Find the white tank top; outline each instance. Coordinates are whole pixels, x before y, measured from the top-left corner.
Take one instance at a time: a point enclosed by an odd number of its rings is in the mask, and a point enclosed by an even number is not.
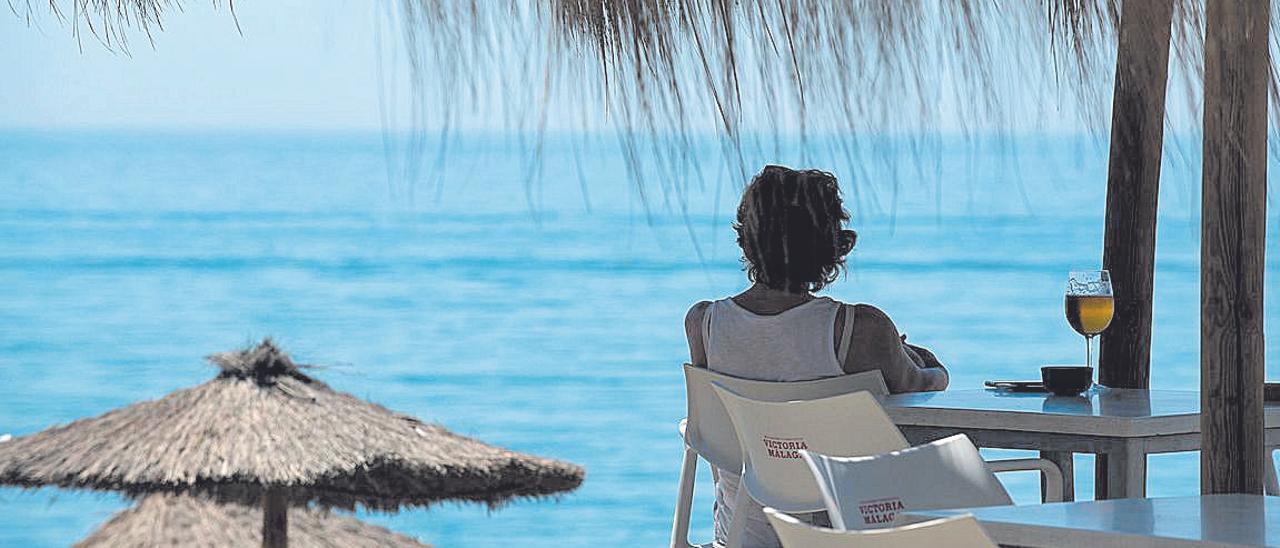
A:
[[[792,382],[844,375],[843,364],[853,324],[852,317],[846,317],[841,345],[837,354],[833,332],[836,316],[842,304],[828,297],[819,297],[774,315],[761,315],[748,311],[729,298],[713,301],[704,315],[703,338],[708,370],[742,378],[767,381]]]
[[[835,320],[842,303],[826,297],[819,297],[775,315],[759,315],[746,310],[731,299],[722,299],[711,303],[704,315],[703,339],[708,369],[736,377],[758,380],[792,382],[844,375],[843,366],[851,338],[854,316],[847,312],[840,345],[837,351],[833,332]],[[727,538],[729,524],[735,519],[732,509],[739,483],[738,471],[716,470],[716,502],[713,516],[716,540],[723,545]],[[744,521],[743,548],[780,548],[780,543],[758,504],[750,500],[743,515],[736,517]],[[795,516],[811,523],[817,516],[811,514]]]

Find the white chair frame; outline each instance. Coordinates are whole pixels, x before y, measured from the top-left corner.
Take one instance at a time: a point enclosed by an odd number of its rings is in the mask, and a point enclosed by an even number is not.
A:
[[[754,408],[752,412],[732,417],[735,422],[748,419],[749,415],[774,416],[778,413],[788,413],[796,424],[810,432],[773,432],[790,437],[793,433],[810,441],[812,451],[839,453],[848,451],[855,446],[870,450],[854,457],[905,449],[911,447],[874,398],[866,394],[845,394],[799,401],[769,401],[757,400],[736,392],[724,385],[712,383],[716,390],[726,402],[732,401],[739,413]],[[758,471],[751,459],[750,448],[743,446],[744,462],[742,479],[734,506],[734,516],[741,516],[749,498],[764,506],[774,507],[787,512],[806,512],[824,510],[826,505],[817,483],[812,486],[812,494],[800,493],[805,488],[791,480]],[[1039,471],[1043,479],[1045,502],[1058,502],[1062,500],[1062,473],[1057,465],[1045,459],[1011,459],[1002,461],[988,461],[988,469],[995,471]],[[870,429],[851,439],[848,431],[821,433],[830,421],[826,418],[839,416],[848,411],[850,424],[859,419]],[[739,548],[743,530],[743,524],[736,519],[730,526],[727,548]],[[801,464],[806,478],[813,479],[807,465]],[[828,448],[816,446],[820,442]]]
[[[913,548],[919,546],[945,546],[949,548],[997,548],[995,544],[971,515],[966,515],[916,522],[892,528],[858,531],[842,531],[809,525],[775,509],[766,507],[764,511],[770,522],[778,533],[784,548]]]
[[[687,418],[679,422],[678,429],[684,444],[684,449],[670,547],[675,548],[691,548],[688,537],[698,459],[707,460],[714,474],[716,469],[741,470],[743,461],[740,443],[722,402],[712,387],[716,382],[737,392],[762,401],[788,401],[814,399],[861,391],[867,391],[879,396],[888,395],[888,390],[881,373],[877,371],[806,381],[784,382],[760,381],[729,376],[711,371],[706,368],[685,364],[684,368],[687,394]]]
[[[957,434],[939,440],[890,453],[857,457],[834,457],[803,450],[799,452],[816,479],[833,527],[840,530],[865,529],[849,525],[850,516],[842,513],[842,507],[857,498],[880,500],[890,496],[901,496],[909,501],[906,512],[967,507],[1013,505],[1013,500],[996,476],[996,472],[1038,470],[1046,480],[1046,496],[1049,502],[1062,502],[1061,475],[1045,466],[1037,459],[984,460],[966,435]],[[899,477],[899,471],[913,477]],[[919,470],[919,474],[911,475],[910,470]],[[854,494],[845,490],[851,487],[855,489]],[[929,487],[922,488],[921,480]]]

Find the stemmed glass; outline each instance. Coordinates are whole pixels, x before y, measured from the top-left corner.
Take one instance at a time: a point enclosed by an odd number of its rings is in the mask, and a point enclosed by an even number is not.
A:
[[[1065,296],[1065,311],[1067,320],[1073,329],[1085,337],[1086,345],[1086,365],[1091,367],[1091,338],[1106,329],[1112,321],[1114,310],[1113,294],[1109,272],[1105,270],[1093,270],[1089,271],[1070,271]]]

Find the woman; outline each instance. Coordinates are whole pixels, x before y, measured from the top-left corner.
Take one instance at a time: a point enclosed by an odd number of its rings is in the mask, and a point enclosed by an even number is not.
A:
[[[751,288],[731,298],[696,303],[687,314],[685,324],[692,364],[736,377],[772,381],[799,381],[877,370],[881,371],[891,393],[945,389],[949,381],[948,372],[929,350],[906,343],[889,317],[878,308],[865,304],[852,305],[813,295],[837,279],[856,240],[856,233],[844,227],[850,217],[843,207],[837,181],[831,174],[814,170],[797,171],[778,166],[768,166],[756,176],[744,192],[734,224]],[[717,470],[715,518],[716,539],[722,543],[726,539],[740,471]],[[744,546],[779,546],[778,541],[758,505],[752,504],[740,519],[746,519]]]

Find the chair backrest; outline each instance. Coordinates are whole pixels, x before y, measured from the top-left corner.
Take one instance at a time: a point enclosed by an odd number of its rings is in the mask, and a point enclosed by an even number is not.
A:
[[[713,383],[738,434],[744,456],[742,483],[751,497],[763,505],[773,507],[785,512],[810,512],[824,509],[825,505],[814,476],[801,457],[801,451],[809,450],[827,454],[855,456],[879,454],[908,447],[908,443],[872,394],[863,391],[804,401],[770,402],[755,400],[738,394],[718,383]]]
[[[805,451],[802,456],[816,478],[832,523],[836,529],[851,530],[879,528],[894,526],[902,512],[989,506],[1011,505],[1012,501],[1004,487],[987,467],[978,450],[965,435],[959,434],[923,445],[879,455],[863,457],[839,457],[823,455],[821,450]]]
[[[736,472],[742,470],[743,462],[741,445],[721,400],[712,389],[712,383],[718,383],[739,394],[761,401],[784,401],[816,399],[860,391],[868,391],[879,396],[887,395],[888,391],[880,371],[876,370],[855,374],[807,381],[789,382],[775,382],[744,379],[713,372],[705,368],[686,364],[684,368],[687,394],[687,409],[686,442],[703,458],[716,467]]]
[[[861,531],[844,531],[812,526],[771,508],[765,508],[765,512],[784,548],[913,548],[923,546],[946,548],[996,548],[996,544],[989,538],[972,516],[966,515],[920,522],[896,528]]]

